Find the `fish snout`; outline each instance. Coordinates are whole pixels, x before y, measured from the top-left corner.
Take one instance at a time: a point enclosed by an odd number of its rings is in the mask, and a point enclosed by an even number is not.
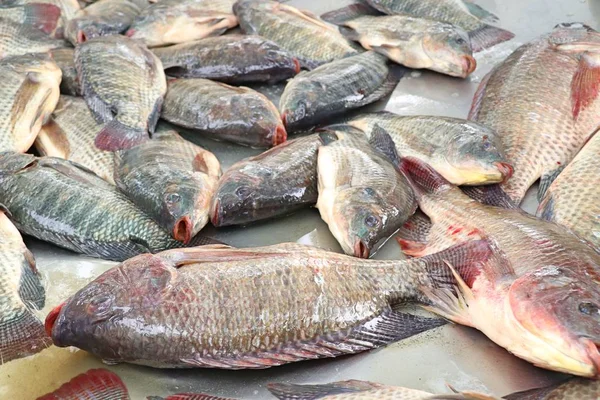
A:
[[[588,356],[593,365],[594,370],[594,374],[592,377],[597,379],[600,378],[600,352],[598,348],[598,344],[593,341],[594,340],[588,339],[584,339],[584,343],[586,350]]]
[[[464,55],[466,56],[463,56],[463,69],[465,76],[465,77],[469,75],[476,70],[477,66],[477,64],[476,59],[472,56],[468,55]]]
[[[370,254],[370,252],[369,247],[365,244],[363,240],[357,240],[354,245],[354,256],[360,258],[368,259]]]
[[[125,32],[125,36],[129,37],[133,37],[135,35],[136,31],[133,29],[129,29]]]
[[[285,142],[287,139],[287,132],[283,124],[278,124],[273,134],[272,141],[272,145],[275,146]]]
[[[211,213],[211,222],[213,226],[218,227],[219,227],[219,217],[222,212],[220,205],[220,200],[217,198],[215,198]]]
[[[178,219],[174,225],[172,234],[174,239],[183,243],[187,244],[191,241],[192,235],[193,225],[190,216],[185,216]]]
[[[495,165],[497,167],[501,174],[503,178],[503,182],[507,181],[512,177],[514,173],[514,169],[512,165],[508,163],[502,162],[496,162]]]
[[[45,325],[44,323],[45,330],[48,336],[52,338],[52,332],[62,308],[65,306],[66,302],[63,302],[63,303],[53,308],[47,316],[45,320]],[[57,344],[58,345],[59,344],[55,342],[55,344]],[[53,340],[54,342],[54,337]]]

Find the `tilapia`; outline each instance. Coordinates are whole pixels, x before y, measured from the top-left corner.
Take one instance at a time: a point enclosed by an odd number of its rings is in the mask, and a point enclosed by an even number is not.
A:
[[[565,382],[561,382],[551,386],[514,393],[504,397],[507,400],[597,400],[600,396],[600,381],[577,378],[573,378]]]
[[[600,100],[595,89],[600,75],[600,56],[586,51],[600,49],[600,33],[582,24],[575,23],[558,25],[551,33],[542,36],[520,47],[503,62],[494,68],[481,82],[473,100],[469,118],[485,125],[496,131],[501,139],[508,162],[514,167],[515,172],[512,178],[500,186],[516,204],[520,203],[530,186],[541,177],[541,187],[547,186],[565,165],[569,163],[586,141],[597,129],[600,122]]]
[[[65,22],[75,17],[75,16],[81,9],[81,8],[77,0],[0,0],[0,4],[3,6],[11,6],[31,4],[48,4],[53,5],[59,8],[61,12],[60,17],[57,28],[59,28],[63,26]]]
[[[74,45],[84,42],[92,38],[103,36],[120,34],[127,30],[141,10],[136,4],[128,0],[100,0],[83,9],[72,19],[66,24],[65,33],[65,37]]]
[[[319,67],[311,71],[301,73],[288,82],[280,99],[279,108],[284,122],[287,129],[292,130],[313,126],[332,116],[343,113],[349,109],[360,107],[382,99],[393,91],[399,80],[399,75],[388,68],[385,57],[374,52],[367,52],[358,55],[335,61]]]
[[[359,42],[365,49],[374,51],[384,55],[396,63],[415,69],[428,69],[452,76],[465,78],[475,70],[477,65],[473,56],[468,34],[460,28],[450,24],[426,19],[397,15],[393,16],[363,16],[342,23],[339,30],[349,39]]]
[[[221,178],[211,206],[211,222],[215,226],[241,225],[291,213],[301,208],[315,204],[318,196],[317,179],[317,150],[322,143],[320,137],[316,134],[287,141],[257,156],[242,160],[231,166]]]
[[[452,267],[456,282],[454,289],[440,288],[424,288],[432,302],[429,309],[457,323],[477,328],[492,340],[512,353],[540,367],[586,377],[598,377],[600,373],[600,354],[596,345],[600,343],[600,286],[600,254],[586,242],[559,225],[538,219],[519,209],[505,209],[482,204],[470,198],[458,188],[447,181],[430,166],[414,158],[405,158],[399,168],[408,178],[415,193],[420,208],[431,220],[432,225],[425,241],[419,242],[400,239],[399,243],[406,254],[416,256],[431,254],[456,243],[483,238],[489,240],[494,253],[488,262],[463,268]]]
[[[56,105],[59,98],[59,86],[61,79],[61,72],[57,65],[46,55],[39,54],[9,57],[0,61],[0,110],[0,151],[12,151],[25,152],[30,148],[39,132],[42,125],[50,116]]]
[[[0,263],[2,270],[0,277],[0,364],[36,353],[48,347],[51,343],[44,331],[44,326],[32,310],[44,308],[45,298],[45,292],[35,265],[35,260],[31,252],[27,249],[19,232],[7,217],[7,212],[0,204],[0,249]]]
[[[103,400],[130,400],[127,388],[119,376],[109,370],[103,369],[91,369],[86,372],[78,375],[69,381],[63,384],[54,391],[38,398],[37,400],[90,400],[94,399]]]
[[[181,247],[181,243],[176,241],[154,221],[140,210],[112,185],[80,166],[59,158],[47,157],[37,158],[27,154],[5,152],[0,154],[0,184],[3,189],[0,195],[0,203],[5,205],[11,212],[12,220],[21,232],[76,252],[106,259],[120,261],[142,253],[162,251],[168,248]]]
[[[481,124],[456,118],[432,116],[401,116],[388,112],[377,112],[358,115],[344,123],[361,130],[371,139],[376,125],[386,131],[394,141],[397,152],[403,156],[415,157],[427,163],[437,170],[444,178],[456,185],[477,185],[503,182],[510,178],[513,172],[511,165],[507,162],[499,136],[492,130]]]
[[[126,34],[132,38],[141,40],[149,47],[154,47],[187,42],[221,34],[230,28],[237,26],[237,18],[233,15],[232,7],[236,0],[162,0],[147,8],[137,17]]]
[[[51,50],[50,52],[52,59],[58,66],[61,70],[62,74],[62,79],[60,85],[60,90],[61,94],[73,96],[81,96],[81,88],[78,79],[74,59],[74,48],[62,48]]]
[[[38,29],[32,26],[16,22],[9,19],[0,17],[0,36],[2,39],[0,42],[0,59],[5,58],[10,56],[23,55],[31,53],[45,53],[52,49],[65,46],[65,41],[55,39]]]
[[[357,257],[368,258],[381,242],[386,240],[402,226],[415,211],[417,206],[412,190],[404,177],[396,172],[395,168],[390,161],[371,148],[364,134],[357,129],[351,128],[343,131],[338,130],[325,132],[319,135],[326,145],[319,148],[317,165],[319,194],[317,204],[321,217],[328,225],[331,232],[340,244],[345,253]]]
[[[200,131],[202,135],[213,139],[224,140],[255,147],[269,147],[277,145],[286,140],[287,134],[276,107],[263,95],[251,89],[244,87],[235,87],[206,79],[196,78],[194,79],[178,79],[169,81],[161,116],[165,120],[179,126]]]
[[[103,125],[96,122],[86,103],[82,98],[67,96],[61,96],[56,108],[52,114],[52,118],[43,126],[35,142],[35,147],[42,156],[56,157],[72,161],[81,165],[95,173],[100,177],[110,183],[114,184],[114,153],[98,149],[93,142],[97,132],[102,129]]]
[[[472,2],[465,0],[365,0],[368,4],[383,13],[393,15],[397,14],[429,19],[450,23],[463,29],[469,33],[474,51],[479,51],[514,38],[514,33],[489,25],[487,22],[497,22],[497,17]]]
[[[288,79],[300,72],[300,66],[298,60],[274,43],[270,41],[257,36],[226,35],[172,46],[154,49],[153,51],[161,60],[166,74],[173,77],[206,78],[234,84],[241,84],[251,82],[267,82],[272,83]]]
[[[76,346],[109,362],[125,362],[164,368],[190,368],[194,367],[236,369],[267,368],[297,361],[350,354],[382,346],[443,324],[443,320],[422,317],[398,312],[392,308],[400,302],[421,299],[420,286],[442,286],[449,276],[443,262],[457,263],[466,267],[486,259],[491,251],[486,241],[479,241],[456,247],[442,253],[425,258],[399,261],[362,260],[308,246],[289,243],[257,248],[235,249],[224,246],[205,246],[136,257],[104,273],[64,303],[54,308],[46,318],[46,327],[57,347]]]
[[[0,7],[0,19],[7,19],[19,24],[42,31],[47,34],[53,34],[56,28],[62,11],[56,6],[51,4],[35,3],[29,3],[31,4],[18,5],[7,7]]]
[[[274,42],[297,58],[303,67],[311,69],[321,65],[359,52],[333,27],[327,24],[308,11],[300,10],[288,5],[274,1],[252,0],[239,0],[233,5],[233,10],[239,21],[240,26],[246,34],[259,35]]]
[[[99,149],[112,151],[130,148],[148,139],[148,131],[152,134],[159,117],[167,85],[162,65],[159,59],[142,44],[126,37],[116,35],[95,38],[80,44],[75,51],[75,63],[83,95],[98,122],[106,124],[96,137],[95,144]]]
[[[184,139],[175,131],[164,128],[159,130],[153,135],[153,139],[131,149],[119,152],[116,156],[115,178],[117,185],[131,200],[152,217],[177,240],[186,244],[208,223],[210,203],[217,187],[217,183],[221,173],[220,163],[212,153]]]

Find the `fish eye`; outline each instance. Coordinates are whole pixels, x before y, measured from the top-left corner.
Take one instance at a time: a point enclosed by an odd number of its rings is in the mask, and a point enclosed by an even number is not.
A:
[[[250,188],[249,188],[245,186],[239,186],[235,191],[236,196],[238,196],[241,200],[245,199],[249,196],[251,192]]]
[[[379,220],[376,216],[372,215],[368,215],[365,219],[365,224],[370,227],[372,228],[377,226],[379,222]]]
[[[483,146],[484,150],[489,150],[491,146],[492,145],[488,142],[484,142]]]
[[[170,193],[166,195],[165,199],[168,204],[172,204],[177,203],[181,200],[181,196],[177,193]]]
[[[455,39],[455,42],[460,45],[466,44],[466,41],[461,37],[459,37]]]
[[[598,315],[599,313],[599,308],[595,304],[588,302],[584,302],[579,304],[578,308],[581,313],[588,315]]]
[[[364,194],[368,195],[369,196],[374,196],[375,194],[375,193],[374,189],[373,189],[369,187],[363,189]]]
[[[88,312],[91,314],[102,314],[106,312],[109,308],[112,302],[110,297],[107,295],[100,295],[91,300],[87,307]]]

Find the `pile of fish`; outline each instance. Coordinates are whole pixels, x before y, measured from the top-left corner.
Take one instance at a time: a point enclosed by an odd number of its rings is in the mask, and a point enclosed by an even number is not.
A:
[[[4,273],[0,283],[0,358],[2,363],[34,354],[51,345],[84,349],[108,363],[123,362],[161,368],[255,369],[367,351],[452,322],[476,328],[510,352],[542,368],[589,378],[600,378],[600,208],[591,201],[599,194],[600,139],[594,136],[600,122],[600,33],[580,23],[563,24],[517,49],[483,78],[474,97],[468,119],[365,111],[362,107],[388,98],[409,69],[427,69],[456,78],[467,78],[478,66],[473,54],[511,39],[513,34],[495,26],[497,17],[473,3],[459,0],[368,0],[319,16],[280,2],[264,0],[99,0],[84,7],[73,0],[14,1],[0,5],[0,71],[0,256]],[[295,243],[237,249],[209,238],[204,227],[241,226],[290,214],[304,207],[316,207],[345,255]],[[121,262],[54,307],[43,323],[37,313],[45,304],[44,283],[21,233],[85,255]],[[319,385],[271,384],[268,389],[280,399],[356,398],[447,399],[496,399],[473,391],[441,395],[356,380]],[[83,392],[110,399],[129,399],[125,383],[108,370],[90,370],[41,399],[82,398]],[[593,381],[577,378],[553,387],[509,395],[506,399],[591,399],[600,397],[600,387]],[[222,170],[216,155],[187,139],[199,136],[267,150]],[[384,261],[368,259],[393,236],[409,259]],[[518,207],[526,192],[540,178],[538,216],[529,215]],[[245,84],[283,87],[278,104]],[[423,317],[401,311],[403,304],[416,303],[442,317]],[[174,395],[168,399],[215,398],[190,393]]]

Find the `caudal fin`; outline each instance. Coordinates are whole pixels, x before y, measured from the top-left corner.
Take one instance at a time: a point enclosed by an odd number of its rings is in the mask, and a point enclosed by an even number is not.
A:
[[[97,135],[95,139],[95,144],[98,149],[108,151],[114,151],[131,148],[149,139],[148,134],[145,130],[135,129],[127,126],[114,119],[106,124],[103,128]]]
[[[343,24],[343,23],[360,17],[369,15],[372,16],[379,16],[383,14],[367,5],[362,3],[355,3],[342,8],[331,11],[321,15],[321,19],[327,22],[338,25]]]
[[[38,398],[37,400],[79,399],[94,399],[117,400],[129,400],[130,398],[126,387],[122,380],[114,373],[105,369],[91,369],[84,373],[77,376],[54,391]]]
[[[491,47],[497,44],[510,40],[515,36],[512,32],[489,25],[483,25],[483,26],[473,31],[469,32],[469,35],[473,52],[478,52]]]
[[[56,29],[61,13],[61,9],[55,5],[51,4],[35,3],[30,3],[25,5],[24,4],[25,19],[24,24],[38,29],[48,34],[52,34]]]
[[[12,360],[32,355],[37,353],[50,346],[51,342],[50,338],[46,335],[43,323],[24,304],[21,307],[12,309],[0,317],[0,363],[5,363]]]

